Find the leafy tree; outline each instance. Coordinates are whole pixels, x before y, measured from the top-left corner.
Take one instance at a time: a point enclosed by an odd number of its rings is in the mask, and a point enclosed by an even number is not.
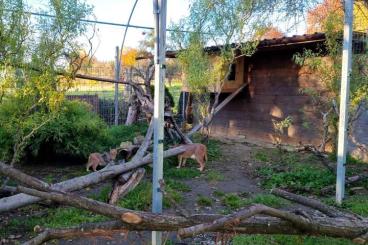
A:
[[[342,29],[344,15],[344,11],[343,2],[339,0],[325,0],[307,13],[307,33],[322,32],[326,31],[326,27],[332,19],[336,23],[335,27],[335,31],[338,31]],[[368,14],[368,10],[367,5],[364,1],[358,0],[354,2],[353,16],[354,14],[353,25],[354,31],[367,31],[368,27],[368,20],[367,18]]]
[[[297,20],[304,14],[306,10],[310,9],[317,1],[305,1],[285,0],[275,1],[263,0],[259,1],[251,0],[232,0],[228,1],[218,0],[214,1],[206,0],[194,0],[191,5],[189,16],[180,21],[178,25],[172,26],[179,31],[173,32],[171,37],[174,45],[177,49],[182,50],[179,55],[179,59],[186,77],[185,79],[189,88],[193,93],[195,104],[199,106],[196,111],[199,118],[206,130],[211,122],[219,99],[219,95],[231,69],[231,66],[239,55],[244,55],[251,56],[255,51],[261,36],[259,32],[269,26],[270,21],[275,22],[291,18]],[[204,52],[206,46],[215,45],[219,48],[217,56]],[[212,103],[210,96],[211,92],[215,94],[215,98]],[[178,30],[187,30],[190,32],[181,32]]]
[[[317,51],[307,50],[294,56],[294,60],[297,64],[306,66],[315,74],[317,75],[324,85],[327,92],[323,93],[312,88],[304,89],[301,92],[311,97],[311,99],[317,110],[321,115],[323,123],[323,135],[320,150],[324,152],[326,144],[330,142],[333,148],[336,149],[336,139],[338,116],[337,104],[339,103],[339,93],[341,77],[341,60],[342,48],[341,37],[343,29],[343,15],[341,1],[326,0],[308,13],[309,28],[315,28],[326,33],[326,39],[324,47]],[[350,133],[354,122],[359,116],[363,102],[368,100],[368,84],[366,68],[365,68],[368,61],[368,55],[366,50],[354,50],[358,52],[353,53],[353,60],[350,84],[350,97],[351,101],[350,105],[349,128]],[[366,39],[364,36],[354,35],[356,43],[365,43]],[[363,2],[357,1],[354,7],[354,15],[359,14],[358,6],[362,6]],[[368,18],[355,21],[354,24],[357,29],[357,23],[368,23]]]
[[[58,111],[61,109],[65,91],[70,87],[74,75],[81,66],[80,51],[83,47],[79,40],[86,35],[89,25],[78,20],[88,17],[93,9],[82,0],[50,0],[44,13],[56,16],[55,18],[43,17],[31,17],[27,12],[28,8],[24,0],[5,0],[0,2],[0,58],[0,72],[1,76],[0,83],[0,112],[9,112],[1,115],[8,115],[0,117],[1,132],[9,130],[13,133],[8,136],[14,146],[12,150],[13,156],[10,160],[9,156],[0,156],[4,160],[9,160],[13,164],[20,159],[25,148],[29,144],[30,140],[39,129],[58,116]]]

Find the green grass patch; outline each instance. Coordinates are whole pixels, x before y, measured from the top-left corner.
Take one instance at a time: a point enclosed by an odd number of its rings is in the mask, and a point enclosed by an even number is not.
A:
[[[235,193],[230,193],[223,196],[222,201],[223,204],[228,208],[232,210],[238,209],[246,205],[247,205],[247,203],[244,198]]]
[[[135,123],[135,124],[127,126],[125,125],[121,125],[109,127],[107,130],[108,138],[108,142],[105,143],[111,147],[114,147],[119,146],[121,142],[128,141],[132,141],[136,136],[141,135],[145,136],[148,126],[146,123]]]
[[[111,186],[106,186],[102,188],[101,189],[98,193],[96,193],[90,194],[88,197],[98,201],[105,202],[107,202],[108,196],[111,191]]]
[[[320,159],[313,154],[307,154],[295,152],[289,152],[278,149],[260,149],[253,155],[253,159],[265,164],[257,169],[258,174],[262,179],[262,184],[264,188],[275,188],[275,187],[288,189],[290,191],[299,193],[308,192],[319,194],[319,191],[324,187],[335,184],[335,175],[322,164]],[[367,169],[367,165],[351,158],[348,161],[347,176],[359,174]],[[364,182],[361,184],[368,187],[368,181]]]
[[[205,177],[207,181],[215,182],[219,181],[223,181],[225,179],[224,175],[219,172],[220,171],[213,170],[209,170],[206,175],[206,177]]]
[[[324,237],[298,236],[275,235],[240,235],[233,238],[232,245],[263,245],[267,244],[280,245],[349,245],[354,243],[349,240],[332,238]]]
[[[279,208],[289,204],[287,201],[283,199],[270,194],[258,194],[252,197],[246,198],[242,197],[241,193],[240,195],[236,193],[230,193],[223,196],[222,197],[222,202],[228,209],[232,211],[240,208],[254,204],[263,204],[270,207]]]
[[[213,195],[217,197],[221,197],[225,196],[225,193],[221,191],[217,190],[216,189],[213,193]]]
[[[165,181],[167,186],[168,186],[172,189],[178,191],[186,192],[190,192],[192,190],[189,186],[182,182],[168,178]]]
[[[123,198],[118,201],[118,205],[125,208],[136,210],[145,210],[145,211],[149,210],[151,204],[152,194],[152,184],[146,181],[143,181],[134,189],[130,192]]]
[[[200,174],[201,174],[199,170],[187,167],[185,167],[178,169],[174,168],[170,168],[166,170],[165,171],[165,176],[170,178],[179,179],[188,179],[200,176]]]
[[[211,198],[201,195],[198,195],[197,200],[198,201],[196,201],[198,205],[203,206],[212,206],[213,202]]]
[[[335,197],[331,198],[322,199],[322,201],[329,205],[334,206],[340,207],[344,209],[346,209],[352,212],[365,217],[368,217],[368,196],[364,195],[355,195],[347,198],[343,200],[342,206],[338,206],[335,201]]]
[[[272,167],[262,167],[258,169],[258,173],[263,179],[262,183],[265,188],[273,188],[277,187],[281,188],[285,188],[295,192],[309,191],[315,193],[319,193],[320,189],[326,186],[331,185],[335,182],[335,177],[330,171],[320,167],[298,164],[292,168],[287,171],[283,171],[279,172]]]
[[[25,216],[11,219],[8,225],[0,229],[0,237],[6,237],[11,234],[16,234],[20,231],[24,231],[32,233],[35,226],[38,225],[42,227],[55,228],[68,227],[77,225],[82,223],[93,222],[97,222],[107,220],[107,218],[103,216],[99,215],[83,210],[71,207],[69,208],[60,207],[55,209],[48,209],[48,211],[45,215],[41,216]]]
[[[257,151],[253,156],[253,159],[258,161],[261,162],[270,162],[271,158],[269,156],[265,151],[261,150]]]
[[[134,210],[142,210],[147,211],[150,209],[152,200],[152,184],[147,181],[143,181],[134,189],[130,192],[123,198],[118,201],[118,205],[122,207]],[[171,199],[177,203],[181,203],[183,201],[183,197],[181,193],[167,185],[166,190]],[[165,208],[169,208],[172,206],[172,202],[168,198],[164,197],[163,203]]]

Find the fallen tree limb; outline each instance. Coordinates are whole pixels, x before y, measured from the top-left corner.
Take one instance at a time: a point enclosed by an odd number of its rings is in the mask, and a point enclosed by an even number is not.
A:
[[[341,237],[353,239],[364,240],[366,234],[368,229],[368,219],[360,218],[344,214],[338,217],[322,217],[314,213],[299,215],[296,212],[280,210],[268,207],[264,205],[254,205],[243,209],[227,216],[196,215],[188,217],[160,214],[154,214],[149,212],[135,211],[118,207],[76,195],[76,194],[56,192],[51,189],[47,191],[49,192],[18,186],[18,191],[22,192],[45,199],[83,209],[122,221],[126,225],[128,230],[136,230],[177,231],[181,237],[187,237],[206,232],[211,232],[228,230],[249,233],[242,225],[244,219],[257,218],[256,215],[265,215],[269,218],[276,218],[287,222],[292,230],[299,234],[325,235],[335,237]],[[16,179],[22,184],[27,185],[28,180],[37,179],[28,175],[26,179]],[[305,197],[298,199],[295,194],[293,199],[299,200],[303,203],[313,203],[313,200],[309,200]],[[43,188],[43,184],[38,184],[37,188]],[[291,194],[284,192],[284,196],[292,196]],[[17,172],[14,168],[12,171]],[[270,222],[266,225],[270,226]]]
[[[345,185],[348,186],[357,182],[364,180],[368,178],[368,174],[366,172],[365,174],[357,175],[349,177],[347,177],[345,181]],[[334,191],[336,187],[334,186],[336,185],[331,185],[326,187],[325,186],[322,190],[321,188],[320,194],[325,195],[326,195]]]
[[[123,226],[122,222],[118,221],[109,221],[107,222],[93,223],[89,223],[69,228],[61,229],[50,229],[48,228],[44,230],[40,230],[41,232],[36,237],[26,242],[22,245],[38,245],[54,239],[62,239],[78,237],[83,237],[106,236],[110,236],[116,233],[124,233],[127,231]]]
[[[346,215],[342,213],[342,212],[335,208],[324,204],[317,200],[298,195],[279,189],[276,188],[271,190],[271,193],[275,195],[283,198],[303,205],[317,210],[325,214],[330,217],[336,217]]]
[[[214,116],[221,110],[246,87],[250,84],[248,83],[246,83],[244,84],[231,94],[224,100],[218,105],[216,107],[213,111],[214,112],[204,119],[204,123],[206,127],[207,126],[212,122]],[[188,138],[189,137],[191,136],[203,127],[203,123],[199,123],[191,129],[191,131],[187,133]]]
[[[118,202],[119,199],[123,197],[132,190],[139,184],[143,177],[146,171],[142,168],[140,168],[133,172],[127,180],[125,176],[123,176],[123,175],[114,182],[112,190],[109,196],[109,198],[108,203],[114,205]]]
[[[77,177],[58,183],[51,185],[51,189],[55,189],[69,192],[79,190],[87,187],[101,182],[137,168],[143,166],[152,162],[152,155],[148,154],[140,160],[133,160],[124,164],[115,165],[106,167],[98,171],[83,176]],[[13,196],[7,197],[0,199],[0,212],[4,212],[29,205],[37,202],[41,200],[40,198],[25,194],[21,193]],[[185,151],[185,149],[180,146],[175,148],[168,150],[164,152],[164,158],[177,155]],[[0,162],[0,165],[7,165],[4,163]],[[0,174],[5,174],[1,170],[0,168]]]

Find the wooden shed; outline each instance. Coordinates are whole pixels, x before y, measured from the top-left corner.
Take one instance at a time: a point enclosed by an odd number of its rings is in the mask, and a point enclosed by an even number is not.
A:
[[[298,52],[302,52],[306,49],[316,49],[324,45],[325,36],[322,32],[308,35],[299,35],[274,39],[262,40],[259,44],[256,52],[252,57],[240,56],[233,65],[231,74],[225,83],[222,92],[222,99],[235,91],[241,86],[246,83],[250,84],[215,116],[211,129],[211,134],[223,137],[245,137],[251,140],[267,142],[274,142],[275,138],[274,122],[280,121],[289,116],[292,120],[292,124],[281,137],[283,143],[294,144],[319,144],[321,139],[320,135],[322,128],[321,116],[315,111],[308,96],[300,92],[302,88],[313,88],[324,94],[324,87],[316,76],[305,68],[294,63],[293,56]],[[220,50],[215,46],[206,48],[207,52],[214,54]],[[188,97],[188,88],[183,85],[184,98]]]

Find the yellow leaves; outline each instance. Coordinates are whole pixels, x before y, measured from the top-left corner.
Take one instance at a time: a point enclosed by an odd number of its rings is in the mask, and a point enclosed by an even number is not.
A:
[[[135,65],[136,64],[136,60],[138,52],[137,50],[132,48],[128,48],[127,50],[123,52],[121,61],[122,61],[123,66],[126,66],[131,67]]]
[[[332,31],[338,31],[342,30],[343,26],[343,20],[344,16],[343,5],[340,0],[324,0],[321,4],[317,5],[314,9],[308,12],[307,19],[307,33],[321,32]],[[353,14],[354,16],[353,21],[354,31],[368,31],[368,9],[366,5],[361,1],[355,1],[354,6],[354,10]]]
[[[353,25],[354,27],[354,31],[361,31],[366,32],[368,29],[368,9],[366,5],[361,1],[355,1],[353,13],[354,15],[354,21]]]

